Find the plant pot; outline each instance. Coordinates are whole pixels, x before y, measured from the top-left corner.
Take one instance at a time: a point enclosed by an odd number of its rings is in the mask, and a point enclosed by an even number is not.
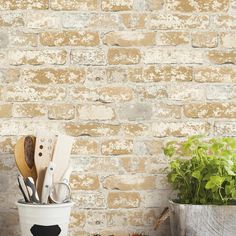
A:
[[[173,201],[169,201],[170,212],[170,216],[171,232],[172,236],[236,236],[236,205],[200,205],[182,204],[174,203]]]
[[[74,203],[68,202],[70,203],[57,204],[34,204],[24,203],[19,201],[15,204],[17,205],[20,219],[21,233],[22,236],[59,236],[57,235],[64,236],[68,236],[68,227],[70,216],[71,209]]]

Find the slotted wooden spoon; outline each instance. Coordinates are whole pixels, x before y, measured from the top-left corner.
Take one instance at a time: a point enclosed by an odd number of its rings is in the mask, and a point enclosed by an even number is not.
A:
[[[14,154],[16,163],[19,170],[23,177],[32,177],[35,182],[37,178],[37,174],[34,162],[34,155],[35,141],[35,137],[33,136],[27,136],[25,137],[21,137],[17,142],[15,146]]]
[[[38,178],[37,179],[36,185],[40,200],[41,200],[42,193],[42,189],[45,175],[47,168],[52,158],[54,149],[54,144],[56,140],[56,139],[55,135],[45,130],[38,130],[36,136],[36,143],[34,157],[37,174]]]

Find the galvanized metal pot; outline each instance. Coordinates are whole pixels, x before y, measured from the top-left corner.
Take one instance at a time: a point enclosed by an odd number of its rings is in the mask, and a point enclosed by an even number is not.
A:
[[[172,236],[236,236],[236,205],[200,205],[182,204],[174,203],[173,201],[169,201],[170,212],[170,216],[171,232]]]

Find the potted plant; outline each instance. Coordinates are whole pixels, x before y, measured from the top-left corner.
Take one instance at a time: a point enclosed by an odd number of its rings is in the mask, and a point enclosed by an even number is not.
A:
[[[176,190],[177,198],[170,202],[170,211],[171,231],[173,236],[232,236],[236,235],[236,140],[230,137],[212,138],[208,139],[201,136],[193,136],[182,142],[173,141],[166,144],[164,151],[165,155],[169,157],[169,165],[168,180],[174,190]]]

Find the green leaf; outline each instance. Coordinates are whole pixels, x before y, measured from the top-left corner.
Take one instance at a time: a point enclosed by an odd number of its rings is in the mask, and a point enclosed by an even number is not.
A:
[[[192,177],[193,177],[199,180],[199,182],[202,178],[201,172],[198,170],[197,170],[192,173]]]
[[[209,181],[207,183],[205,187],[207,189],[212,189],[216,187],[220,187],[224,181],[225,179],[224,177],[218,176],[211,176]]]

